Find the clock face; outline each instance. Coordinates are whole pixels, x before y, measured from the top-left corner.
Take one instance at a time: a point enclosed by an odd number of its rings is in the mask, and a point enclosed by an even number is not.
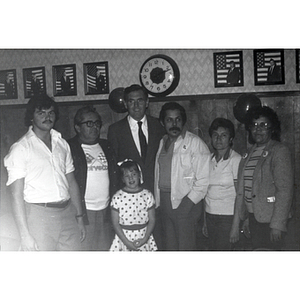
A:
[[[167,56],[163,55],[156,55],[147,59],[142,66],[140,72],[140,81],[143,86],[148,90],[149,94],[156,96],[165,96],[169,94],[174,91],[177,86],[179,82],[179,69],[177,65],[174,60]]]

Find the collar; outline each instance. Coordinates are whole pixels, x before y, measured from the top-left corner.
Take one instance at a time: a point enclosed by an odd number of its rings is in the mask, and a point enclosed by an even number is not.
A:
[[[186,127],[187,126],[184,126],[182,131],[181,133],[177,138],[175,142],[177,142],[180,138],[183,139],[185,138],[186,134],[188,131]],[[168,134],[165,134],[163,138],[163,139],[165,142],[168,137]]]
[[[220,162],[222,160],[226,161],[225,160],[229,159],[230,155],[231,155],[232,151],[231,147],[229,147],[222,158],[221,158]],[[214,151],[214,153],[212,155],[211,159],[215,158],[216,160],[216,151]]]
[[[127,118],[130,128],[133,128],[138,127],[137,121],[134,119],[133,119],[129,114]],[[147,119],[146,115],[144,115],[144,117],[139,121],[143,122],[143,125],[147,128],[148,128]]]
[[[50,133],[52,139],[55,138],[59,138],[61,137],[61,133],[55,130],[56,129],[52,129],[51,128]],[[34,126],[30,125],[28,131],[28,135],[31,139],[31,137],[35,137],[38,138],[34,131],[33,132],[33,127]]]

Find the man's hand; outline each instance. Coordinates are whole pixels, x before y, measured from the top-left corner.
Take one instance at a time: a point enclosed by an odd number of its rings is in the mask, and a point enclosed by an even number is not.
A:
[[[19,250],[26,251],[38,251],[39,249],[35,240],[32,236],[28,234],[28,235],[25,236],[21,238],[21,249]]]
[[[277,242],[281,240],[281,230],[276,229],[272,228],[271,229],[270,234],[270,238],[271,242]]]
[[[85,227],[82,216],[81,218],[78,218],[77,220],[78,226],[80,230],[80,241],[83,242],[86,236],[86,231]]]
[[[179,213],[183,216],[187,216],[195,205],[193,201],[192,203],[192,199],[191,201],[186,195],[182,200],[180,204],[177,209]]]

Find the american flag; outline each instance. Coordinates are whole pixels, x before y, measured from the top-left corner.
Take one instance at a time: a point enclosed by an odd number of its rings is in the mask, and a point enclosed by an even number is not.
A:
[[[232,53],[228,54],[217,54],[216,57],[216,67],[217,71],[216,74],[216,78],[217,84],[226,84],[227,82],[227,77],[228,71],[230,67],[230,63],[231,61],[235,62],[235,66],[236,68],[240,68],[240,53]]]
[[[278,51],[270,52],[258,52],[256,53],[257,71],[257,81],[258,83],[262,83],[267,82],[268,70],[270,66],[270,60],[273,59],[276,63],[277,66],[281,67],[281,53],[282,52]]]
[[[43,72],[43,70],[42,69],[38,69],[36,70],[32,70],[30,75],[29,71],[27,74],[26,81],[26,90],[29,91],[31,90],[31,87],[32,75],[36,75],[37,80],[39,80],[41,87],[42,92],[44,89]]]
[[[100,72],[100,74],[105,77],[104,78],[105,82],[105,86],[107,85],[106,74],[106,69],[105,65],[100,65],[90,64],[92,65],[87,65],[87,84],[88,92],[91,92],[96,90],[96,75],[99,70]]]
[[[8,72],[5,74],[1,74],[0,81],[0,96],[5,96],[5,83],[7,76],[10,81],[12,85],[13,90],[14,92],[15,88],[14,76],[13,72]]]
[[[58,80],[56,80],[56,90],[57,92],[61,92],[62,91],[61,82],[60,80],[62,76],[64,71],[66,72],[66,76],[69,77],[70,80],[71,90],[74,90],[75,87],[74,78],[73,68],[71,67],[66,67],[66,68],[59,70],[61,71],[57,73],[57,76]]]

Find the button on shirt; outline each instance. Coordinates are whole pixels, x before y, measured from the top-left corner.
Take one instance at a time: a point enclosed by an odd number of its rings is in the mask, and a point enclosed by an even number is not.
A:
[[[139,127],[137,121],[135,120],[130,116],[128,116],[128,120],[132,135],[136,146],[140,154],[141,154],[141,149],[139,139],[138,130],[139,132]],[[142,122],[142,130],[146,138],[147,144],[148,142],[148,128],[147,119],[145,115],[140,121]]]
[[[24,178],[24,201],[31,203],[44,203],[65,200],[70,198],[68,181],[65,175],[74,171],[73,161],[68,143],[61,137],[61,134],[53,129],[50,131],[51,137],[52,151],[45,145],[43,141],[38,138],[30,126],[29,130],[20,140],[13,144],[8,154],[4,159],[4,164],[8,172],[8,178],[7,185],[11,184],[18,179]]]

